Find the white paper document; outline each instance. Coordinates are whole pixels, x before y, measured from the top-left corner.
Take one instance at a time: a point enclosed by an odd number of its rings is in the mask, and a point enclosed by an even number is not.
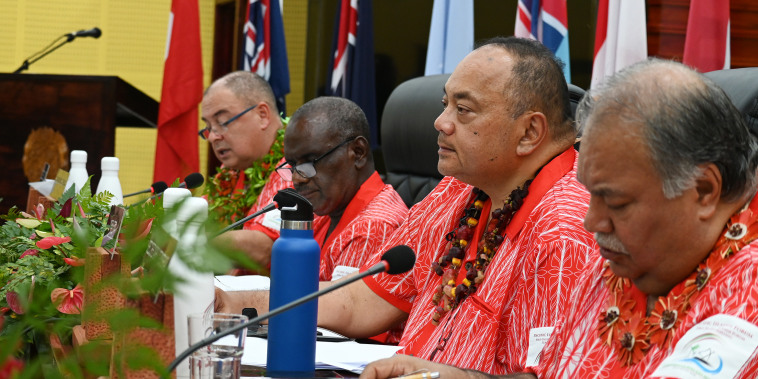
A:
[[[218,288],[227,292],[257,290],[270,290],[270,278],[266,276],[256,275],[237,276],[223,275],[215,276],[214,285]]]
[[[402,347],[371,344],[360,344],[354,341],[338,342],[331,342],[317,341],[316,346],[316,369],[336,369],[347,370],[357,373],[361,373],[368,363],[394,355]],[[260,367],[265,367],[267,359],[267,338],[249,337],[246,340],[244,354],[242,358],[242,364]],[[325,335],[331,332],[323,329],[319,329]]]

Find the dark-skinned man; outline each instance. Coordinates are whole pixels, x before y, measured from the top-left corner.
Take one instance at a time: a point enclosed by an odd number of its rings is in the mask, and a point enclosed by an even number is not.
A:
[[[433,125],[438,132],[438,171],[447,176],[425,199],[412,208],[407,219],[380,250],[404,243],[418,254],[413,271],[397,276],[379,274],[325,296],[319,300],[319,325],[352,337],[371,336],[407,319],[399,352],[427,359],[497,373],[523,369],[537,361],[528,351],[540,351],[546,334],[555,326],[569,303],[569,296],[596,247],[591,235],[581,226],[590,196],[576,180],[575,130],[571,117],[568,90],[559,60],[539,42],[515,38],[499,38],[488,41],[468,55],[454,70],[443,89],[441,114]],[[265,309],[267,293],[245,292],[217,295],[217,306],[235,313],[248,306]]]

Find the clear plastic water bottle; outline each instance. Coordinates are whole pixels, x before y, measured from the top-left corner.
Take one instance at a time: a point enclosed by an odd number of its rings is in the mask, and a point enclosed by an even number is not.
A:
[[[101,177],[97,187],[96,193],[98,194],[106,191],[113,195],[109,204],[112,205],[123,205],[123,194],[121,184],[118,175],[120,163],[118,158],[114,157],[103,157],[101,160]]]
[[[282,222],[279,237],[272,246],[271,281],[269,307],[273,309],[317,291],[319,283],[320,249],[314,238],[312,227],[313,223],[313,208],[309,201],[290,189],[281,191],[273,198],[281,211]],[[271,377],[313,377],[315,370],[315,358],[317,311],[317,300],[313,300],[269,319],[269,324],[266,374]]]
[[[71,169],[70,168],[68,179],[65,186],[65,190],[68,190],[71,186],[75,186],[75,192],[79,193],[86,183],[89,177],[86,167],[87,159],[87,152],[82,150],[73,150],[70,155]]]

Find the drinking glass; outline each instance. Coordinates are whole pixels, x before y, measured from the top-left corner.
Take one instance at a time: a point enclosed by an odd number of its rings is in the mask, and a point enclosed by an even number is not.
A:
[[[241,360],[244,350],[247,328],[243,328],[208,345],[197,350],[189,357],[192,379],[236,379],[240,378]],[[188,316],[188,329],[190,346],[206,338],[247,322],[248,318],[244,315],[217,313],[206,313],[204,314],[192,314]]]

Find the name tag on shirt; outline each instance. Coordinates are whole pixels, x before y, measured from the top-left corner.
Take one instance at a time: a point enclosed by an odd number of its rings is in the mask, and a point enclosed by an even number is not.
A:
[[[263,220],[262,221],[262,225],[277,231],[279,231],[281,227],[281,211],[278,209],[274,209],[264,214]]]
[[[343,277],[358,271],[360,269],[358,268],[346,266],[336,266],[332,274],[332,281],[337,280]]]
[[[733,378],[750,357],[758,346],[758,326],[735,316],[719,314],[710,317],[694,326],[678,341],[671,355],[664,359],[653,374],[652,377],[717,378]]]
[[[538,365],[543,348],[549,339],[555,327],[540,327],[538,328],[531,328],[530,331],[527,355],[526,367]]]

